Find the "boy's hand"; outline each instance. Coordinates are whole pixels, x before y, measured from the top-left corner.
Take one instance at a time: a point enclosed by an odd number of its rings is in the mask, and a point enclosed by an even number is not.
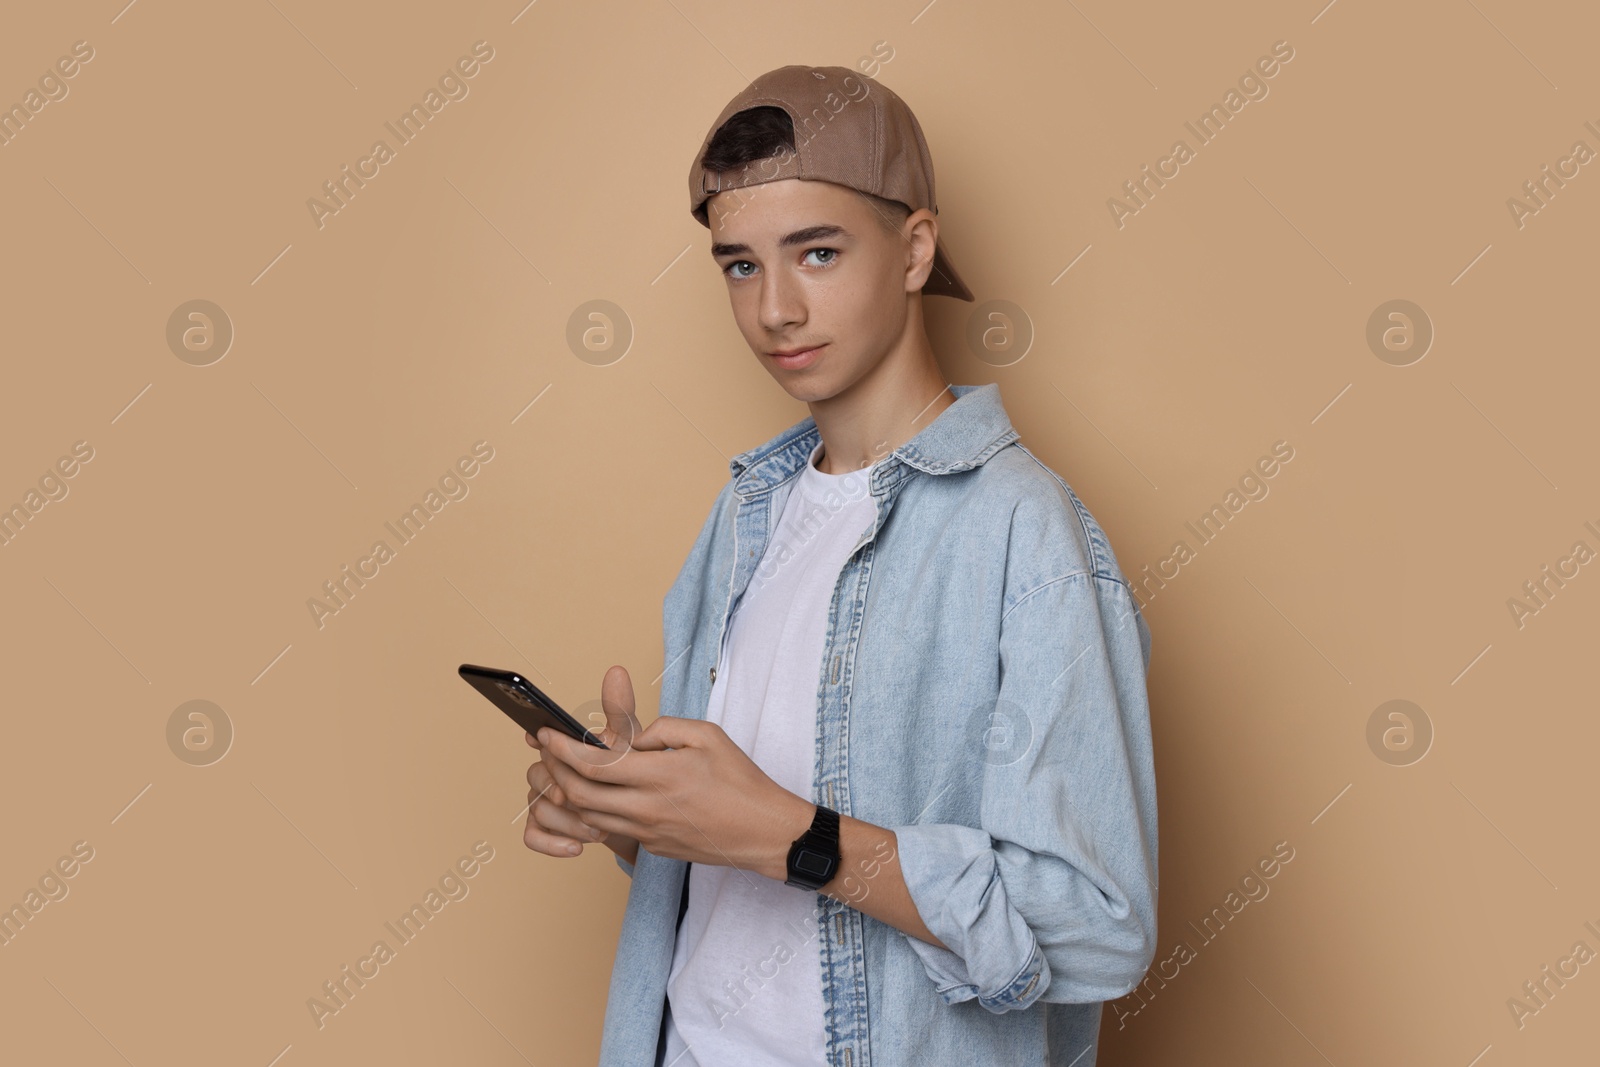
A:
[[[609,728],[601,738],[616,750],[604,752],[547,727],[540,730],[549,771],[566,804],[582,823],[610,831],[609,838],[621,837],[661,857],[745,869],[783,879],[788,845],[808,827],[816,806],[777,784],[714,722],[661,715],[642,731],[631,714],[632,692],[625,669],[614,666],[607,676],[604,700]]]
[[[527,775],[530,805],[524,836],[526,847],[541,853],[567,859],[582,852],[582,843],[603,842],[628,863],[636,862],[638,842],[626,835],[601,831],[585,823],[551,775],[547,761],[550,757],[533,733],[524,733],[527,744],[541,752],[541,760],[529,766]],[[602,682],[602,704],[606,718],[606,727],[593,732],[619,757],[631,749],[632,741],[642,730],[636,716],[631,684],[624,668],[613,666]]]

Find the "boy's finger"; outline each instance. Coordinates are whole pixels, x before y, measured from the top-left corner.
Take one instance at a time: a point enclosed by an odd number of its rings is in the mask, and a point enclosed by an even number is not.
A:
[[[544,830],[531,820],[525,829],[524,837],[525,844],[532,850],[548,855],[564,858],[581,854],[584,843],[558,834],[554,834]]]

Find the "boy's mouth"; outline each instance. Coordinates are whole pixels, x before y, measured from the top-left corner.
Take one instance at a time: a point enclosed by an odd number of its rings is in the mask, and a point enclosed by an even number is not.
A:
[[[776,350],[768,354],[781,367],[785,369],[793,369],[805,366],[812,362],[826,346],[826,343],[814,347],[802,349]]]

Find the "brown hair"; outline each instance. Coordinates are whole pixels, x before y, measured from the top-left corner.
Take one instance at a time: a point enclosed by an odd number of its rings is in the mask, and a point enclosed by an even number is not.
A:
[[[796,147],[793,119],[782,107],[764,105],[736,112],[714,134],[701,158],[701,165],[712,172],[731,170],[751,162],[795,153]],[[906,204],[852,189],[866,200],[886,232],[899,237],[900,229],[912,209]]]

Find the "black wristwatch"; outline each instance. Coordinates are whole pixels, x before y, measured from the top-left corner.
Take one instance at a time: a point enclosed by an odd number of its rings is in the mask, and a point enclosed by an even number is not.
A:
[[[786,885],[817,891],[833,879],[841,858],[839,844],[839,813],[819,804],[810,828],[792,844],[788,854]]]

